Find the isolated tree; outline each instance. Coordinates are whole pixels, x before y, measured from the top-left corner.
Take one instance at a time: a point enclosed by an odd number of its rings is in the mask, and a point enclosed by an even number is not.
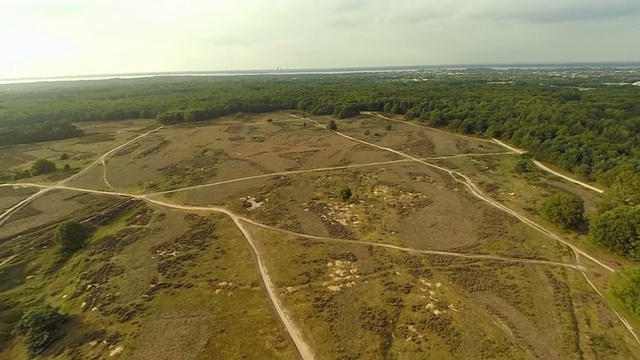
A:
[[[388,123],[385,128],[387,131],[388,131],[392,130],[392,124],[390,123]]]
[[[22,317],[14,329],[13,334],[17,336],[25,335],[25,344],[30,355],[34,356],[40,353],[63,335],[62,328],[63,324],[68,320],[68,317],[60,313],[55,309],[48,305],[41,305],[26,310],[23,314]]]
[[[343,188],[340,192],[340,197],[341,197],[343,201],[348,201],[352,196],[352,191],[350,188],[346,187],[347,188]]]
[[[67,221],[58,226],[55,235],[55,241],[61,245],[62,252],[70,253],[82,248],[89,235],[87,231],[81,224],[71,221]]]
[[[69,171],[70,170],[70,166],[69,164],[65,164],[63,167],[63,168],[65,171]]]
[[[270,118],[268,119],[267,120],[268,123],[272,123],[273,121],[274,120]]]
[[[640,267],[636,267],[614,272],[613,279],[609,287],[609,292],[622,301],[627,309],[639,316],[640,316]]]
[[[335,120],[330,120],[328,125],[328,129],[332,131],[337,131],[338,128],[336,123]]]
[[[585,222],[584,213],[584,201],[579,197],[570,193],[563,193],[565,192],[555,194],[548,198],[542,205],[540,212],[545,219],[553,223],[566,229],[576,230]]]
[[[515,172],[519,174],[525,173],[529,173],[534,171],[535,167],[534,163],[529,159],[525,158],[520,158],[516,164],[515,168]]]
[[[369,130],[365,130],[364,133],[365,137],[366,136],[370,135],[370,131]]]
[[[39,175],[54,172],[56,169],[56,165],[52,162],[46,159],[38,159],[32,164],[31,169],[31,174],[35,176]]]
[[[598,216],[591,222],[589,230],[589,235],[592,242],[602,247],[618,254],[627,256],[640,261],[640,206],[619,206]]]
[[[67,160],[69,159],[69,155],[66,153],[64,153],[60,155],[60,160],[65,161],[63,160]]]

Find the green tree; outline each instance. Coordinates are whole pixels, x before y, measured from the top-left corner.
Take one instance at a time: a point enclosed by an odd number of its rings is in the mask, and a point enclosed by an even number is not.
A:
[[[15,336],[25,335],[25,344],[30,355],[34,356],[40,353],[63,335],[62,328],[63,324],[68,320],[68,317],[60,313],[55,309],[48,305],[42,305],[25,310],[21,319],[16,326],[13,332]]]
[[[598,205],[599,211],[604,212],[612,209],[617,206],[626,205],[640,205],[640,173],[631,166],[622,166],[614,172],[616,172],[615,176],[609,187],[604,194],[603,199]]]
[[[563,193],[565,192],[555,194],[548,198],[542,205],[540,212],[545,219],[553,223],[566,229],[576,230],[585,223],[584,212],[584,201],[579,197],[570,193]]]
[[[597,217],[590,223],[589,234],[591,241],[595,244],[618,254],[627,256],[640,261],[640,206],[630,206],[626,205],[617,207],[602,214]]]
[[[56,171],[56,164],[46,159],[38,159],[32,164],[31,169],[31,171],[32,175],[36,176],[38,175],[50,173]]]
[[[63,160],[67,160],[69,159],[69,155],[66,153],[64,153],[60,155],[60,160],[65,161]]]
[[[328,129],[332,131],[337,131],[338,128],[336,123],[335,120],[330,120],[328,125]]]
[[[640,267],[636,267],[614,272],[613,279],[609,287],[609,292],[622,301],[627,309],[639,316],[640,316]]]
[[[352,191],[350,188],[346,187],[347,188],[343,188],[340,192],[340,197],[341,197],[343,201],[348,201],[352,196]]]
[[[535,166],[533,162],[529,159],[524,158],[520,158],[516,164],[515,168],[515,172],[519,174],[532,172],[535,170]]]
[[[89,236],[87,231],[80,223],[69,221],[59,225],[55,233],[55,241],[60,244],[61,248],[64,253],[71,253],[83,247],[85,242]]]

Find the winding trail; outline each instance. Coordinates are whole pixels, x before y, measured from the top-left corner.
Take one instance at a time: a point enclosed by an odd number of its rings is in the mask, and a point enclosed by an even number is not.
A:
[[[129,141],[107,152],[84,169],[77,173],[56,183],[55,185],[63,185],[80,177],[87,173],[97,166],[104,163],[104,160],[114,153],[151,134],[163,128],[163,126],[158,127],[145,133],[141,134]],[[48,188],[41,188],[41,190],[27,198],[0,214],[0,225],[1,227],[14,212],[50,191]]]
[[[601,194],[605,192],[603,190],[586,183],[578,180],[556,171],[548,167],[542,163],[534,159],[531,159],[534,164],[539,168],[546,172],[578,185],[598,193]],[[526,151],[512,147],[505,143],[497,139],[493,139],[494,142],[516,153],[521,154],[525,153]]]
[[[475,259],[558,266],[582,270],[578,265],[542,260],[514,258],[481,254],[462,253],[439,251],[421,250],[387,244],[366,242],[355,240],[330,238],[297,233],[262,224],[236,214],[222,207],[216,206],[197,206],[176,204],[150,198],[146,195],[137,195],[112,191],[86,189],[61,185],[46,185],[31,183],[18,183],[14,184],[2,184],[1,186],[37,187],[43,190],[66,190],[101,195],[107,195],[125,197],[142,200],[158,205],[181,210],[215,212],[227,215],[240,230],[249,244],[255,257],[260,275],[268,296],[281,321],[290,335],[302,359],[314,359],[314,355],[311,349],[304,339],[301,331],[295,324],[288,312],[284,309],[277,295],[277,288],[273,282],[265,265],[253,237],[243,222],[281,233],[323,241],[338,242],[379,247],[411,253],[426,254],[431,254],[464,258]]]
[[[444,133],[455,136],[485,142],[497,144],[516,154],[523,154],[527,151],[513,147],[501,141],[494,138],[490,140],[473,137],[442,130],[401,120],[390,118],[375,112],[361,112],[364,114],[379,117],[391,121],[402,123],[411,126],[433,131]],[[556,171],[552,169],[540,162],[534,159],[531,159],[534,164],[543,171],[593,191],[601,194],[605,191],[596,187]]]
[[[298,237],[327,242],[336,242],[385,248],[410,253],[425,254],[434,255],[438,255],[461,258],[500,261],[518,263],[536,264],[556,266],[571,268],[579,270],[580,266],[573,264],[543,260],[520,258],[516,258],[483,254],[464,253],[430,250],[423,250],[404,247],[387,244],[348,239],[344,239],[325,237],[298,233],[262,224],[246,218],[238,217],[243,221],[255,226],[274,231]]]
[[[443,167],[429,163],[399,151],[386,147],[364,141],[342,133],[338,131],[334,131],[334,133],[350,140],[394,153],[417,162],[440,170],[448,173],[453,179],[467,187],[473,195],[492,206],[497,208],[512,216],[541,233],[561,243],[570,248],[574,255],[577,266],[586,281],[590,286],[612,310],[627,329],[640,346],[640,339],[629,322],[621,315],[594,284],[589,278],[584,269],[580,264],[580,254],[610,272],[614,272],[615,270],[579,248],[563,239],[558,235],[536,223],[504,205],[488,197],[465,175]],[[306,118],[317,126],[326,129],[326,126],[316,121]],[[298,117],[292,114],[291,116]],[[416,126],[420,125],[411,124]],[[382,117],[388,119],[390,118]]]
[[[102,177],[103,181],[108,188],[113,189],[113,186],[109,183],[107,175],[107,168],[105,159],[103,159],[101,163],[103,169],[103,173]]]
[[[255,257],[258,269],[269,298],[278,316],[294,343],[302,359],[314,359],[314,353],[305,341],[301,332],[282,305],[277,295],[277,289],[270,276],[254,239],[243,222],[271,230],[311,239],[382,247],[411,253],[432,254],[465,258],[503,261],[568,267],[579,270],[592,288],[604,299],[640,345],[640,340],[629,323],[615,310],[593,283],[589,279],[579,261],[580,254],[609,271],[614,272],[612,268],[603,263],[564,240],[557,235],[487,196],[465,175],[424,161],[473,155],[471,154],[461,154],[425,159],[417,158],[396,150],[364,141],[336,131],[335,134],[350,140],[399,155],[404,159],[366,164],[358,164],[325,168],[272,173],[167,191],[143,195],[136,195],[113,191],[94,190],[68,186],[64,185],[87,173],[100,164],[104,166],[103,179],[106,185],[110,186],[106,177],[106,158],[144,137],[163,128],[162,126],[143,134],[107,152],[94,162],[78,173],[53,185],[25,183],[0,184],[1,187],[10,186],[19,187],[23,186],[39,188],[40,190],[6,211],[0,215],[0,227],[18,209],[48,192],[57,189],[104,195],[117,196],[143,200],[158,205],[187,211],[212,211],[227,215],[239,229],[249,244]],[[512,258],[482,254],[472,254],[412,249],[398,246],[354,240],[329,238],[296,233],[268,226],[240,216],[222,207],[181,205],[150,198],[150,196],[159,195],[253,179],[311,172],[335,170],[396,163],[414,161],[448,173],[454,180],[467,187],[473,195],[485,202],[515,217],[536,230],[569,247],[574,252],[576,263],[572,264],[541,260]],[[493,153],[484,155],[497,155],[518,153],[506,145],[511,153]],[[305,118],[319,127],[326,128],[325,126],[314,120]],[[492,142],[488,140],[472,138],[479,141]],[[449,133],[442,130],[426,128],[431,130]],[[407,123],[414,126],[425,128],[424,126]]]
[[[264,178],[316,172],[321,172],[347,169],[363,167],[367,167],[414,161],[413,159],[406,159],[392,160],[380,162],[347,165],[339,166],[310,169],[276,172],[226,180],[176,189],[152,193],[147,194],[148,196],[168,194],[178,192],[222,185],[232,183]],[[427,158],[421,160],[438,160],[463,157],[488,156],[505,155],[514,154],[510,152],[496,152],[494,153],[478,153],[458,154]]]

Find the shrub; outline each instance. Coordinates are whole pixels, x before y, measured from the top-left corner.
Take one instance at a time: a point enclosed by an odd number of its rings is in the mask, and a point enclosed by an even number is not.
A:
[[[365,130],[364,133],[365,136],[369,136],[370,135],[370,131],[369,130]]]
[[[385,128],[387,131],[388,131],[392,130],[392,124],[390,123],[388,123]]]
[[[553,195],[543,203],[540,212],[545,219],[553,223],[566,229],[576,230],[585,223],[584,212],[584,203],[582,199],[570,193],[558,193]]]
[[[64,153],[60,155],[60,160],[65,161],[63,160],[67,160],[69,159],[69,155],[66,153]]]
[[[516,164],[515,169],[516,173],[520,174],[533,172],[535,169],[535,165],[530,159],[524,158],[520,158]]]
[[[335,120],[330,120],[328,125],[328,129],[332,131],[337,131],[338,128],[336,123]]]
[[[347,187],[348,188],[343,188],[340,192],[340,197],[341,197],[343,201],[348,201],[352,196],[352,191],[351,189]]]
[[[48,305],[42,305],[28,309],[24,312],[21,319],[18,323],[13,331],[14,335],[25,335],[25,344],[30,355],[34,356],[40,353],[63,335],[61,329],[63,325],[69,318]]]

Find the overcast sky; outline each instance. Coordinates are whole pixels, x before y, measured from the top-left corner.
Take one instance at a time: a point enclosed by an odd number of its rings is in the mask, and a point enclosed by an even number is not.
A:
[[[640,61],[640,0],[228,0],[0,0],[0,77],[47,76],[133,72],[293,68],[488,63],[606,61]]]

